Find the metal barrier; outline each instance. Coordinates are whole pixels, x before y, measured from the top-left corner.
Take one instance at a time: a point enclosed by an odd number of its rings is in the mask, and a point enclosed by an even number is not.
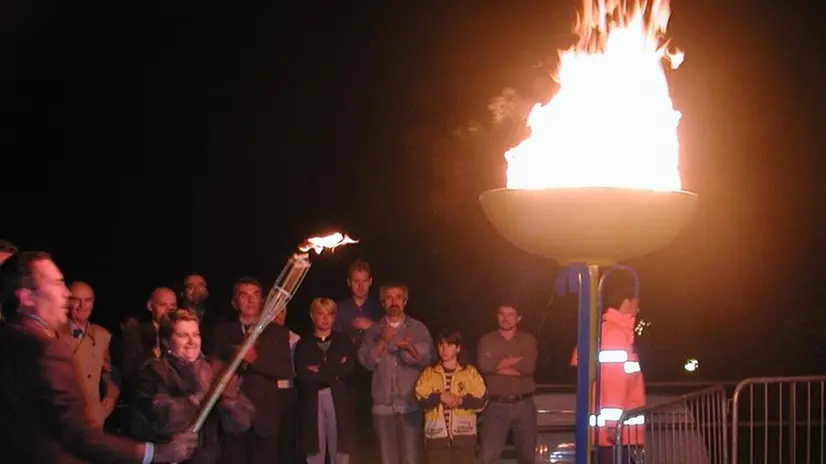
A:
[[[825,407],[826,403],[826,376],[810,377],[753,378],[744,380],[735,389],[732,400],[732,464],[740,462],[781,464],[785,463],[800,464],[826,463],[826,453],[824,435],[826,423]]]
[[[614,464],[728,464],[727,417],[727,395],[723,386],[719,385],[685,395],[660,403],[624,412],[620,420],[614,438]]]
[[[750,378],[739,383],[732,389],[733,384],[722,382],[712,387],[667,399],[650,391],[674,392],[690,390],[696,383],[682,382],[646,384],[649,406],[624,412],[614,438],[614,443],[626,443],[613,448],[613,463],[618,464],[722,464],[759,464],[826,464],[826,376],[800,377]],[[540,440],[537,449],[537,462],[573,462],[573,442],[567,436],[572,432],[572,411],[555,408],[538,412],[559,417],[540,426],[540,435],[547,434],[548,440]],[[541,385],[538,390],[547,394],[567,393],[572,387],[561,385]],[[641,446],[629,445],[637,442],[637,433],[643,437]]]

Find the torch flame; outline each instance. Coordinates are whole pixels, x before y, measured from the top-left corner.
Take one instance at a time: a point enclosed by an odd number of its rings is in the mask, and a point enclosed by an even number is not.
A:
[[[298,248],[300,252],[305,253],[313,250],[319,255],[324,249],[328,249],[332,250],[340,246],[349,244],[358,243],[358,240],[351,239],[348,235],[336,232],[325,236],[318,236],[307,238]]]
[[[507,187],[517,189],[573,188],[582,187],[614,187],[673,191],[681,189],[678,161],[679,144],[677,135],[680,113],[673,108],[662,63],[667,58],[675,69],[683,62],[683,52],[669,53],[662,39],[670,16],[669,0],[589,0],[585,0],[576,29],[580,39],[577,45],[561,53],[557,76],[558,90],[548,103],[535,105],[527,118],[532,135],[505,153],[507,163]]]

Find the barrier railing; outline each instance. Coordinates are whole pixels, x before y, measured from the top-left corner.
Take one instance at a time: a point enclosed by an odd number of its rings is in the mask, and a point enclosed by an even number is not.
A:
[[[826,431],[826,389],[826,376],[806,377],[750,378],[740,383],[735,390],[732,399],[732,463],[800,464],[826,463],[826,453],[824,435]]]
[[[626,444],[614,447],[612,456],[616,464],[752,464],[826,464],[826,376],[794,377],[752,378],[738,383],[717,381],[711,387],[674,397],[675,393],[697,389],[709,385],[695,382],[646,383],[650,406],[625,412],[613,442]],[[573,429],[573,411],[554,409],[540,412],[556,418],[540,424],[539,433],[571,433]],[[575,452],[564,440],[555,440],[563,445],[550,447],[540,443],[537,449],[537,462],[567,462],[562,454],[573,456]],[[537,393],[570,393],[572,385],[539,385]],[[643,439],[639,446],[630,444],[639,442],[640,435]]]
[[[613,462],[617,464],[721,464],[728,464],[727,415],[727,396],[723,385],[719,385],[687,394],[661,403],[623,412],[614,435]],[[604,449],[603,452],[610,452],[610,449]]]

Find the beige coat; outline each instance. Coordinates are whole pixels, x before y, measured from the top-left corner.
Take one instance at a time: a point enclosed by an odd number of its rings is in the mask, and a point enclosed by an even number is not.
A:
[[[81,385],[87,398],[87,414],[93,425],[102,428],[105,420],[112,411],[105,411],[100,394],[102,379],[106,386],[105,390],[107,397],[111,399],[113,406],[116,402],[119,390],[116,384],[111,380],[111,363],[109,349],[111,338],[110,332],[101,326],[89,323],[82,337],[78,338],[72,337],[70,325],[67,324],[57,332],[57,337],[68,344],[73,354]]]

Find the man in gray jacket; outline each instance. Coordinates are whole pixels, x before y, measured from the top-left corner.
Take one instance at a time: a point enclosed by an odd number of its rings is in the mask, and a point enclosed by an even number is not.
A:
[[[408,287],[402,283],[391,283],[381,286],[380,298],[386,314],[381,320],[368,329],[358,354],[359,361],[364,367],[373,372],[371,392],[373,402],[372,411],[374,427],[379,445],[382,464],[420,464],[423,444],[423,430],[422,415],[414,396],[415,384],[423,368],[431,363],[434,357],[433,341],[429,332],[423,323],[404,314],[408,298]]]

